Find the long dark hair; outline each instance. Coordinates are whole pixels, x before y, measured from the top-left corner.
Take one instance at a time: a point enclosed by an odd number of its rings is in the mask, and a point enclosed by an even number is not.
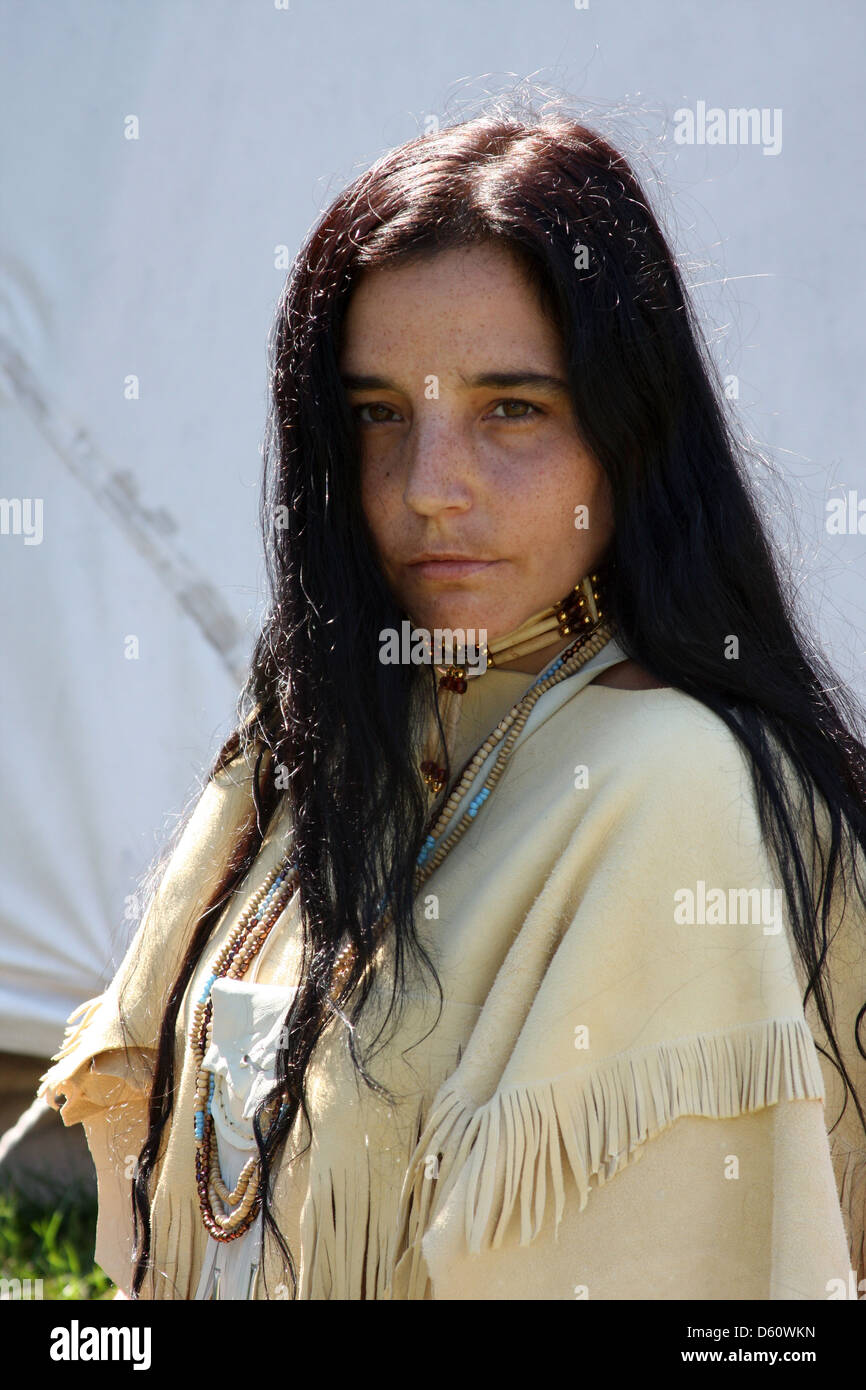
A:
[[[629,164],[603,137],[563,114],[514,113],[499,107],[391,150],[341,193],[310,232],[284,288],[269,345],[271,401],[265,437],[262,520],[272,601],[238,706],[238,725],[209,774],[244,756],[252,768],[256,818],[240,836],[220,885],[196,925],[165,1010],[151,1095],[148,1132],[133,1186],[138,1248],[133,1294],[138,1296],[150,1256],[149,1189],[173,1103],[175,1030],[184,993],[223,907],[249,869],[282,799],[287,797],[300,876],[304,969],[277,1059],[276,1088],[291,1099],[287,1110],[265,1137],[256,1125],[263,1170],[265,1227],[279,1242],[294,1283],[294,1263],[271,1213],[267,1186],[275,1157],[300,1112],[309,1127],[304,1085],[309,1059],[330,1017],[326,996],[336,951],[346,933],[356,948],[355,965],[339,1001],[355,1065],[368,1086],[379,1087],[366,1058],[356,1054],[354,1029],[375,975],[372,928],[383,900],[392,906],[393,1008],[397,1014],[409,955],[436,973],[414,934],[413,877],[428,810],[414,746],[419,714],[434,707],[431,669],[380,663],[378,633],[403,619],[382,577],[360,505],[357,431],[337,367],[348,296],[365,268],[492,240],[514,254],[561,334],[578,428],[609,479],[614,507],[611,607],[622,648],[660,680],[700,701],[726,723],[749,757],[764,834],[777,857],[799,955],[837,1067],[866,1130],[866,1117],[834,1035],[826,976],[831,899],[848,848],[861,901],[855,854],[866,846],[866,749],[854,732],[863,716],[796,618],[777,554],[769,541],[714,366],[666,240]],[[793,785],[816,838],[819,807],[827,817],[830,843],[814,901]],[[735,633],[740,658],[727,660],[725,642]]]

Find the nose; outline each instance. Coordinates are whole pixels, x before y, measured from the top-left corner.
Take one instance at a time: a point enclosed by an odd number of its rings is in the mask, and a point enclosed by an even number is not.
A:
[[[457,421],[448,417],[444,410],[435,408],[416,417],[408,443],[409,454],[403,498],[406,507],[420,515],[431,516],[447,510],[466,511],[472,506],[474,473],[471,444]],[[441,402],[435,402],[433,407],[441,407]]]

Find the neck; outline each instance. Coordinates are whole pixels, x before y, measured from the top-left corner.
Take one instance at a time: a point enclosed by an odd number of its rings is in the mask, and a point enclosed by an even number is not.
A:
[[[607,596],[605,592],[610,580],[610,565],[602,560],[559,601],[533,614],[514,630],[488,643],[486,650],[486,666],[537,674],[547,665],[581,633],[593,630],[607,615]],[[465,667],[449,668],[462,685],[466,676],[477,674]]]

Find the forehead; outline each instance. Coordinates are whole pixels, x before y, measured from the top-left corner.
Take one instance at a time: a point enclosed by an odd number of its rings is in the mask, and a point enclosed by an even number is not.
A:
[[[485,243],[475,246],[451,248],[390,266],[370,268],[362,273],[349,301],[342,336],[343,365],[362,369],[361,354],[435,349],[439,353],[461,349],[511,351],[534,352],[552,365],[560,353],[556,330],[544,314],[536,292],[517,259],[503,244]]]

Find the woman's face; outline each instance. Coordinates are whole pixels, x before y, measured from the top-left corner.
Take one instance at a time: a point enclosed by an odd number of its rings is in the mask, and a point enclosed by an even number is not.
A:
[[[606,475],[579,440],[567,387],[561,342],[516,262],[503,247],[489,244],[440,252],[415,263],[364,272],[348,305],[340,367],[360,434],[362,506],[392,593],[417,627],[486,629],[488,642],[510,631],[538,610],[559,600],[601,559],[612,534],[612,516]]]

